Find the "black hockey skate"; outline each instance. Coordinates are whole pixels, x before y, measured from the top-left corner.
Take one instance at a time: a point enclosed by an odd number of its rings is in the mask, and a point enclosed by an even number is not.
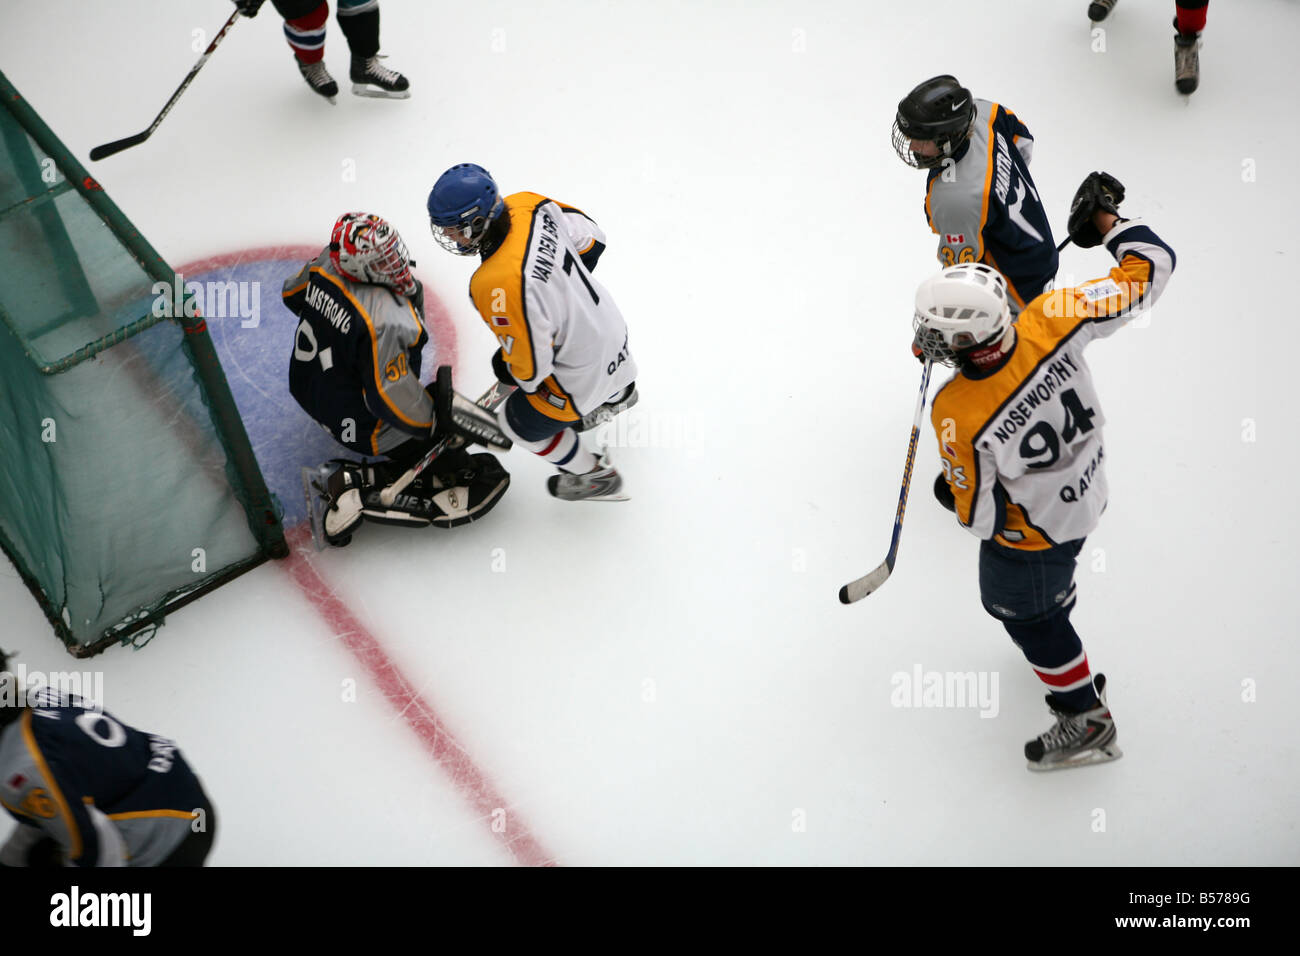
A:
[[[312,64],[308,64],[298,61],[298,67],[304,79],[312,90],[334,103],[339,90],[336,82],[330,74],[322,60]]]
[[[379,56],[364,58],[354,56],[351,62],[350,77],[353,83],[352,91],[355,95],[371,97],[402,98],[409,98],[409,82],[402,74],[387,69],[379,64]]]
[[[1199,84],[1199,33],[1178,33],[1175,37],[1175,82],[1177,90],[1185,95],[1194,92]]]
[[[1095,688],[1099,701],[1093,708],[1079,712],[1068,712],[1059,708],[1051,694],[1045,695],[1049,708],[1056,718],[1056,723],[1051,729],[1025,745],[1024,751],[1030,770],[1043,771],[1083,766],[1117,759],[1123,755],[1117,744],[1114,722],[1105,699],[1105,676],[1098,673],[1095,678]]]
[[[1088,12],[1089,19],[1093,22],[1099,22],[1104,21],[1119,0],[1093,0],[1089,5]]]

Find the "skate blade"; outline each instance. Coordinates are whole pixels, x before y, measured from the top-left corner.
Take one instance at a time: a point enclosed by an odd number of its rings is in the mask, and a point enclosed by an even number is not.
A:
[[[353,83],[352,88],[352,92],[356,95],[365,97],[376,98],[406,99],[410,97],[410,93],[409,89],[404,91],[388,91],[365,84]]]
[[[323,520],[324,506],[317,489],[322,486],[330,470],[324,465],[313,468],[304,466],[301,470],[306,510],[306,519],[309,523],[314,547],[317,552],[324,551],[327,546],[324,536]]]
[[[1112,744],[1104,747],[1094,749],[1070,759],[1048,763],[1027,761],[1027,769],[1036,772],[1042,772],[1088,766],[1096,764],[1114,761],[1123,756],[1123,751],[1116,745]]]

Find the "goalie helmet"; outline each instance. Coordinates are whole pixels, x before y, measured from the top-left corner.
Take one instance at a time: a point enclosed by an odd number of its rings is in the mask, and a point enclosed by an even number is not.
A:
[[[1005,281],[999,272],[986,265],[969,263],[949,267],[922,283],[916,293],[914,318],[915,342],[924,356],[934,362],[955,367],[965,353],[995,344],[1007,331],[1012,321]]]
[[[351,211],[340,217],[334,225],[329,247],[331,262],[341,274],[356,281],[388,286],[405,295],[414,294],[416,287],[411,271],[412,263],[405,245],[397,231],[383,219],[377,215]]]
[[[496,183],[486,170],[475,164],[463,163],[452,167],[443,173],[434,184],[427,201],[427,209],[434,238],[442,247],[458,255],[471,255],[477,252],[491,222],[501,214],[504,205]]]
[[[941,75],[923,82],[910,92],[899,104],[892,133],[893,146],[901,159],[916,168],[935,168],[951,157],[967,142],[976,114],[976,108],[972,94],[951,75]],[[933,142],[937,148],[933,155],[923,155],[912,148],[913,141]]]

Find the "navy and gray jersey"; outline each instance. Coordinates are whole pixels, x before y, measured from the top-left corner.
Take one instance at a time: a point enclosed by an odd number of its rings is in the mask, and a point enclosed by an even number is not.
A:
[[[976,117],[969,140],[952,161],[929,171],[925,208],[928,225],[940,238],[938,257],[944,267],[965,262],[982,262],[998,270],[1007,280],[1015,314],[1028,302],[1049,288],[1057,270],[1059,258],[1045,212],[1028,168],[1034,142],[1027,127],[1008,108],[986,100],[976,99]]]
[[[0,864],[23,866],[27,847],[46,834],[61,846],[67,863],[74,866],[155,866],[168,857],[192,831],[197,819],[212,811],[198,780],[172,740],[135,729],[76,698],[45,690],[32,694],[20,715],[0,731],[0,801],[19,825],[0,851]]]
[[[356,282],[334,270],[327,248],[284,284],[282,295],[286,306],[299,317],[289,375],[290,391],[301,407],[343,445],[364,455],[383,455],[412,437],[428,438],[434,423],[434,403],[420,383],[421,351],[429,339],[413,300],[386,286]]]

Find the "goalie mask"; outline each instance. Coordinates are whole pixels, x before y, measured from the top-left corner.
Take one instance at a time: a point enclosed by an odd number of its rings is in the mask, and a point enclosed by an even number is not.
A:
[[[405,295],[414,294],[416,287],[411,271],[412,262],[400,235],[385,220],[376,215],[357,212],[343,214],[335,223],[329,245],[331,262],[340,273],[355,281],[388,286]]]
[[[956,367],[963,354],[995,344],[1007,331],[1012,322],[1005,281],[999,272],[986,265],[969,263],[949,267],[921,284],[916,294],[914,320],[915,342],[925,357],[937,363]]]

